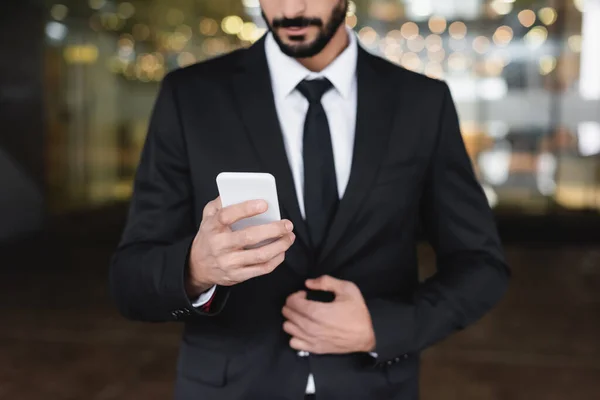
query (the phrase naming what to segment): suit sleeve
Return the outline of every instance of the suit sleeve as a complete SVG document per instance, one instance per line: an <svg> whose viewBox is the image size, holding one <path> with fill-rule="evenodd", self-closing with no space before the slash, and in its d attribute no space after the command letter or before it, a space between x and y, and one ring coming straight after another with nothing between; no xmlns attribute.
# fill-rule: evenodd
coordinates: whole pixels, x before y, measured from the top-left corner
<svg viewBox="0 0 600 400"><path fill-rule="evenodd" d="M410 302L378 298L368 302L376 338L376 351L379 361L389 361L403 355L418 352L478 320L498 302L506 291L510 273L506 264L492 213L481 187L475 176L461 136L457 114L448 87L444 83L444 98L440 115L436 149L428 171L420 207L422 224L426 235L436 253L437 271L435 275L419 285Z"/></svg>
<svg viewBox="0 0 600 400"><path fill-rule="evenodd" d="M227 291L218 288L209 313L200 308L194 308L185 292L185 282L188 269L188 258L191 245L197 231L194 221L193 197L187 153L171 75L167 75L161 86L152 114L146 140L136 174L133 193L127 221L121 240L111 262L110 277L111 291L120 312L128 318L135 320L159 322L190 319L219 313L227 296Z"/></svg>

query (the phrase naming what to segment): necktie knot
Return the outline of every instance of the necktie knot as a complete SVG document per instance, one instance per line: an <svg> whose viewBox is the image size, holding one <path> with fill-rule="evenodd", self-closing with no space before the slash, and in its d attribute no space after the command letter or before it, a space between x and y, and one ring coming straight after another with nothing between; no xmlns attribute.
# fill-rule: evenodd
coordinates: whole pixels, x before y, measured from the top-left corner
<svg viewBox="0 0 600 400"><path fill-rule="evenodd" d="M314 103L320 102L323 95L333 87L331 83L328 79L324 78L309 80L304 80L298 84L297 88L300 92L311 104Z"/></svg>

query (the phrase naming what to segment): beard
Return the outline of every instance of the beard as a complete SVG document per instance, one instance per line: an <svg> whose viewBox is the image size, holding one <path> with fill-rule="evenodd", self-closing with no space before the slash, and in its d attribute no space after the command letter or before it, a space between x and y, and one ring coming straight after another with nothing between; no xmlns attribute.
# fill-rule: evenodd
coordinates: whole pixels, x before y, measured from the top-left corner
<svg viewBox="0 0 600 400"><path fill-rule="evenodd" d="M319 18L299 17L290 19L288 18L279 18L275 19L270 24L263 11L262 14L276 42L283 53L290 57L297 58L305 58L312 57L320 53L331 40L341 25L345 22L348 6L348 0L340 0L338 4L333 9L330 16L326 22ZM305 39L305 35L291 36L289 40L299 42L298 44L284 43L282 39L277 32L277 28L298 27L306 27L308 26L314 26L319 28L318 36L312 41L308 43L302 43Z"/></svg>

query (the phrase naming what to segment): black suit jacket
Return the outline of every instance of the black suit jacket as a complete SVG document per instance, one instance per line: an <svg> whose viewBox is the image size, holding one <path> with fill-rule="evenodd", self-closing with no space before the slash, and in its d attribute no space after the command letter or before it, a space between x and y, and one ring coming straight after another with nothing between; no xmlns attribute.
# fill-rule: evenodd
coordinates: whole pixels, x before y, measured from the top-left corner
<svg viewBox="0 0 600 400"><path fill-rule="evenodd" d="M492 215L463 145L455 108L446 84L408 71L359 49L357 72L358 104L354 152L350 179L322 252L315 265L310 265L307 232L300 213L280 127L275 108L262 39L250 48L170 73L162 84L137 172L130 212L124 234L111 263L111 288L121 313L131 319L145 321L181 321L185 323L177 370L176 399L303 399L308 373L313 372L319 399L417 399L419 354L425 348L480 318L502 297L507 285L508 272ZM297 240L287 253L285 262L272 273L229 288L219 287L209 314L193 308L183 289L189 249L201 221L203 206L218 195L215 178L222 171L270 172L276 177L283 217L293 220ZM302 289L310 270L355 282L361 290L370 311L376 336L377 360L364 353L300 357L289 346L289 336L283 331L281 310L288 295ZM422 284L418 279L416 250L417 232L421 225L437 254L437 274Z"/></svg>

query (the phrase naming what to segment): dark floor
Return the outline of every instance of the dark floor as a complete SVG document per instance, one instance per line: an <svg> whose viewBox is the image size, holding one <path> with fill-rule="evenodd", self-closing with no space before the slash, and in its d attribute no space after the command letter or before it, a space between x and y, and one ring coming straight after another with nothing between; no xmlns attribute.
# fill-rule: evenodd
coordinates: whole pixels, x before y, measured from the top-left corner
<svg viewBox="0 0 600 400"><path fill-rule="evenodd" d="M90 216L84 215L49 222L54 228L36 238L2 248L2 265L0 272L0 399L33 400L83 399L96 400L121 399L170 399L179 329L177 324L150 325L128 322L119 317L109 301L106 281L108 260L122 223L122 209ZM508 258L514 273L509 294L495 311L474 326L427 351L423 358L421 386L424 400L538 400L600 399L600 245L526 246L513 243L507 246ZM421 250L424 273L432 269L432 253L424 246Z"/></svg>

